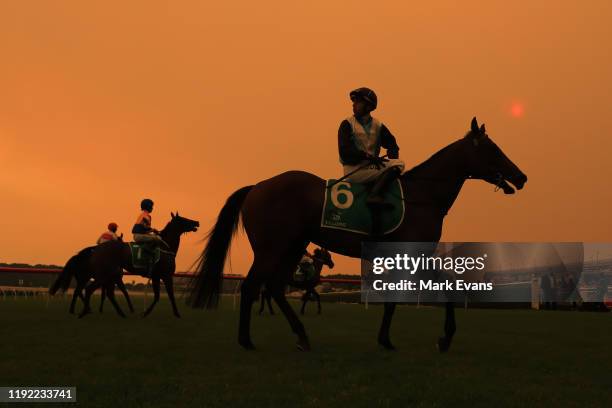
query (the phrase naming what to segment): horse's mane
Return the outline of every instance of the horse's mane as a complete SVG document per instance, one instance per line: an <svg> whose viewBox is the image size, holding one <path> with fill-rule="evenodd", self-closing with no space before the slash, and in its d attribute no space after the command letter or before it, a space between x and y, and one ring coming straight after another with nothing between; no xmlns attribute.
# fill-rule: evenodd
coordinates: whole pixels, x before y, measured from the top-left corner
<svg viewBox="0 0 612 408"><path fill-rule="evenodd" d="M456 147L456 145L463 141L466 138L462 138L455 141L444 147L435 153L430 157L423 162L404 172L403 176L410 177L414 175L419 172L424 170L431 166L432 162L434 162L439 159L442 155L446 154L452 148ZM465 136L469 135L469 131Z"/></svg>

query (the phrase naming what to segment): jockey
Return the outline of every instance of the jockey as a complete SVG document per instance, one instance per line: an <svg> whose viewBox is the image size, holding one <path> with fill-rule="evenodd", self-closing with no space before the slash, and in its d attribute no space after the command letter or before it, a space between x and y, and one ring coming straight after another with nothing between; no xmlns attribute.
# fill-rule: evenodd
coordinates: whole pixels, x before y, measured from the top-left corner
<svg viewBox="0 0 612 408"><path fill-rule="evenodd" d="M151 214L154 204L152 200L148 199L143 199L141 203L141 213L138 217L132 229L133 236L135 242L144 243L152 242L156 244L163 243L163 241L159 235L159 231L151 227Z"/></svg>
<svg viewBox="0 0 612 408"><path fill-rule="evenodd" d="M108 224L107 231L101 234L97 241L97 244L101 244L105 242L117 240L119 240L119 238L116 233L118 228L117 224L113 222L112 222Z"/></svg>
<svg viewBox="0 0 612 408"><path fill-rule="evenodd" d="M387 206L382 195L387 185L403 172L405 165L403 161L399 160L399 148L394 137L385 125L369 114L377 108L377 96L371 89L362 87L351 91L349 95L353 105L353 115L342 121L338 133L338 142L340 161L343 166L344 174L354 173L347 177L348 182L363 183L375 182L366 201L369 206L382 207ZM388 160L379 159L380 147L387 149Z"/></svg>
<svg viewBox="0 0 612 408"><path fill-rule="evenodd" d="M316 273L314 266L313 256L306 250L301 259L294 275L296 282L303 282L312 278Z"/></svg>

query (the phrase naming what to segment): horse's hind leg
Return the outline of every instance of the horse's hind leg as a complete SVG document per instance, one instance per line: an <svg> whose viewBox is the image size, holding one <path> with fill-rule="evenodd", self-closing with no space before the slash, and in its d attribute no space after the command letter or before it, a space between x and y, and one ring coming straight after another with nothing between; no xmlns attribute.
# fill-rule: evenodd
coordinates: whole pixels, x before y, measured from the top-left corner
<svg viewBox="0 0 612 408"><path fill-rule="evenodd" d="M82 311L79 315L78 317L81 318L90 313L91 313L90 302L91 295L95 292L95 290L101 286L101 284L96 280L93 281L88 283L85 289L85 292L84 307Z"/></svg>
<svg viewBox="0 0 612 408"><path fill-rule="evenodd" d="M118 304L114 295L114 282L111 282L104 288L103 289L104 292L105 290L109 300L115 309L117 313L120 317L125 318L126 316Z"/></svg>
<svg viewBox="0 0 612 408"><path fill-rule="evenodd" d="M318 310L317 314L321 315L321 305L320 296L317 291L313 289L313 292L316 298L318 306Z"/></svg>
<svg viewBox="0 0 612 408"><path fill-rule="evenodd" d="M260 316L263 312L265 307L266 297L265 295L266 289L262 289L261 291L261 295L260 306L258 313Z"/></svg>
<svg viewBox="0 0 612 408"><path fill-rule="evenodd" d="M271 294L267 291L266 290L266 295L265 299L267 303L270 315L274 315L275 314L272 306L272 298Z"/></svg>
<svg viewBox="0 0 612 408"><path fill-rule="evenodd" d="M122 280L123 279L119 279L116 283L118 288L120 289L124 296L128 305L129 309L131 313L134 313L134 309L132 303L125 285Z"/></svg>
<svg viewBox="0 0 612 408"><path fill-rule="evenodd" d="M102 288L101 293L101 297L99 309L99 313L102 313L103 311L103 307L106 296L106 294L104 288Z"/></svg>
<svg viewBox="0 0 612 408"><path fill-rule="evenodd" d="M454 302L447 302L445 306L445 323L444 327L445 333L444 337L440 337L437 344L438 350L442 353L448 351L450 347L452 340L454 334L456 330L456 326L454 308Z"/></svg>
<svg viewBox="0 0 612 408"><path fill-rule="evenodd" d="M384 302L384 312L383 319L379 333L378 338L378 343L383 347L388 350L394 350L395 348L390 340L390 328L393 315L395 310L396 304L391 302Z"/></svg>
<svg viewBox="0 0 612 408"><path fill-rule="evenodd" d="M260 292L261 284L258 277L257 266L257 262L255 261L247 277L243 282L241 288L240 315L238 341L241 346L248 350L253 350L255 347L251 340L250 333L251 310L253 302L257 299Z"/></svg>
<svg viewBox="0 0 612 408"><path fill-rule="evenodd" d="M303 325L287 300L282 285L275 285L274 289L270 288L272 296L287 319L293 332L298 336L297 346L300 351L310 351L310 344Z"/></svg>

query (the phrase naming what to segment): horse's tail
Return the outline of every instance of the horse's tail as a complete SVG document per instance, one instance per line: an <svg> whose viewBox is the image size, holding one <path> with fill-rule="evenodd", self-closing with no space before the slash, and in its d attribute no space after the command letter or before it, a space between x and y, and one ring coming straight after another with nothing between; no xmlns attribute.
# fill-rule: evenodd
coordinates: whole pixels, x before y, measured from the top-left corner
<svg viewBox="0 0 612 408"><path fill-rule="evenodd" d="M49 290L49 294L54 295L59 290L65 292L70 285L72 278L80 268L84 267L83 263L88 258L95 247L89 247L82 250L77 254L70 258Z"/></svg>
<svg viewBox="0 0 612 408"><path fill-rule="evenodd" d="M227 200L220 212L215 225L210 231L207 236L208 241L205 248L197 262L196 274L190 286L190 293L187 303L194 308L214 308L218 305L222 282L224 266L232 238L238 227L242 205L247 195L254 186L245 186L232 194Z"/></svg>

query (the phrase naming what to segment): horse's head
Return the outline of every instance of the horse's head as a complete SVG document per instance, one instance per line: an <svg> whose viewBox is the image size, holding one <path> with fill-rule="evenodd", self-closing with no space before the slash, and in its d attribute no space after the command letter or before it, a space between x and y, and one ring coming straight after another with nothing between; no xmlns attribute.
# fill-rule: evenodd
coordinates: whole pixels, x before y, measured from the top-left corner
<svg viewBox="0 0 612 408"><path fill-rule="evenodd" d="M331 254L327 249L323 248L318 248L314 250L314 258L318 259L319 260L325 265L327 265L330 269L334 269L334 264L332 260Z"/></svg>
<svg viewBox="0 0 612 408"><path fill-rule="evenodd" d="M181 216L177 213L175 214L171 212L171 219L170 223L179 233L190 232L196 232L199 226L199 222Z"/></svg>
<svg viewBox="0 0 612 408"><path fill-rule="evenodd" d="M518 190L522 189L527 180L527 176L518 168L488 136L484 124L479 127L476 117L472 119L470 130L464 138L468 141L469 150L468 169L472 178L482 179L503 189L505 194L512 194L516 191L508 183L512 183Z"/></svg>

